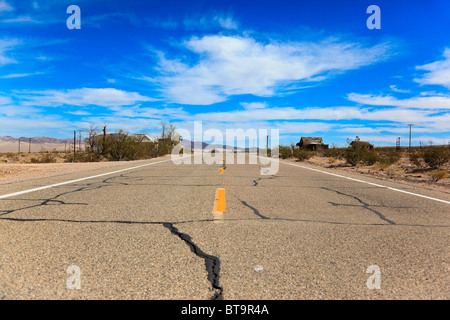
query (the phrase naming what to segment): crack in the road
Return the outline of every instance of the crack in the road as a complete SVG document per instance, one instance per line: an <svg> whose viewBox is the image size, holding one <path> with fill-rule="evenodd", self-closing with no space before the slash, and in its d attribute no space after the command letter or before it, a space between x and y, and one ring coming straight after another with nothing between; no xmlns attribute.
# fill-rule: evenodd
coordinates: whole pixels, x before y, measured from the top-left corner
<svg viewBox="0 0 450 320"><path fill-rule="evenodd" d="M254 182L253 186L257 186L258 185L258 181L259 181L263 178L259 177L261 178L255 179L253 180L253 184Z"/></svg>
<svg viewBox="0 0 450 320"><path fill-rule="evenodd" d="M254 183L253 186L258 186L260 180L261 181L262 179L266 180L270 180L276 178L276 176L275 176L271 175L273 176L262 178L264 177L259 177L258 179L254 179L253 182Z"/></svg>
<svg viewBox="0 0 450 320"><path fill-rule="evenodd" d="M184 241L195 255L204 260L209 281L215 294L210 298L214 300L223 299L223 287L219 285L220 273L220 261L218 257L207 254L198 247L189 235L179 231L175 226L180 224L193 223L213 222L215 219L203 219L173 222L149 221L117 221L109 220L104 221L59 219L21 218L5 217L5 215L15 212L47 205L55 204L60 205L88 205L88 203L70 203L59 199L65 195L81 192L96 190L106 187L111 187L117 185L122 185L127 186L134 185L133 182L137 185L144 185L135 182L144 180L142 178L132 177L122 174L122 175L105 179L99 183L90 183L71 191L62 192L53 197L46 199L8 199L8 201L41 201L41 203L17 209L5 210L0 210L0 220L28 222L43 221L78 223L108 223L131 224L161 225L170 230L170 232ZM247 219L224 219L227 221L260 221L264 220L277 221L283 221L340 224L368 226L372 225L383 226L387 224L364 224L340 222L302 219L274 218L264 216L254 207L250 205L245 201L238 199L241 203L252 210L254 214L260 218ZM447 228L449 226L431 225L417 225L397 224L393 221L388 219L380 212L374 209L378 205L371 205L354 196L332 189L321 187L320 189L331 191L343 196L349 197L359 202L359 204L345 204L328 202L334 206L352 206L361 207L376 214L382 220L388 222L388 225L405 226L430 227L443 227ZM262 177L253 180L254 186L258 186L259 182L263 179L272 179L276 176ZM120 181L116 179L126 179L126 182ZM226 168L225 161L222 167Z"/></svg>
<svg viewBox="0 0 450 320"><path fill-rule="evenodd" d="M63 201L57 199L65 195L81 192L96 190L106 187L114 186L112 183L122 185L129 186L129 183L120 182L116 181L112 182L110 181L117 178L132 179L138 181L143 179L139 178L130 177L124 174L122 174L119 176L107 178L101 181L99 186L94 185L97 183L89 183L77 189L60 193L51 198L43 199L13 199L15 201L41 201L43 202L33 205L16 209L6 210L0 210L0 216L7 215L16 212L48 205L52 203L56 203L60 205L90 205L87 203L71 203ZM12 199L5 199L5 201L11 201ZM76 184L73 186L77 186Z"/></svg>
<svg viewBox="0 0 450 320"><path fill-rule="evenodd" d="M0 214L0 216L2 216L13 213L15 212L39 207L49 205L52 203L56 203L60 205L90 205L87 203L71 203L56 199L67 194L82 191L97 189L98 188L85 189L88 187L84 187L75 190L61 193L51 198L43 199L13 199L16 201L42 201L41 203L29 206L16 209L6 210L2 210Z"/></svg>
<svg viewBox="0 0 450 320"><path fill-rule="evenodd" d="M173 223L163 223L163 226L169 229L172 233L176 235L180 238L186 243L187 243L192 252L197 256L205 260L205 265L208 275L208 279L212 286L215 291L214 295L211 298L211 300L223 300L223 288L219 285L220 269L220 262L219 258L215 256L209 255L204 252L194 243L189 235L182 233L175 227Z"/></svg>
<svg viewBox="0 0 450 320"><path fill-rule="evenodd" d="M241 200L238 198L239 201L245 206L251 209L254 213L256 215L263 219L270 219L270 218L263 215L259 213L259 211L254 207L250 205L245 201Z"/></svg>
<svg viewBox="0 0 450 320"><path fill-rule="evenodd" d="M0 219L4 221L21 222L56 222L79 223L102 223L125 224L159 225L166 223L170 223L178 225L192 223L204 223L215 222L215 219L207 219L191 220L171 222L151 221L138 221L116 220L78 220L47 218L17 218L5 217ZM282 218L276 217L271 217L267 219L253 218L231 218L223 219L223 221L231 222L254 221L272 221L295 222L318 223L338 225L361 226L395 226L399 227L402 226L415 227L438 228L449 228L450 226L446 225L432 225L410 224L406 224L396 223L396 225L376 223L357 223L321 220L303 219Z"/></svg>
<svg viewBox="0 0 450 320"><path fill-rule="evenodd" d="M104 179L101 183L106 183L104 184L111 183L110 181L116 179L121 178L136 181L142 181L143 179L144 178L131 177L128 175L134 173L134 171L132 171L125 174L121 174L118 176L113 176L109 178ZM115 183L121 185L129 186L130 184L125 182L121 182L115 181L112 183Z"/></svg>
<svg viewBox="0 0 450 320"><path fill-rule="evenodd" d="M0 216L2 216L16 212L48 205L51 203L56 203L62 205L90 205L87 203L71 203L60 200L56 200L65 195L73 193L85 191L89 191L101 188L105 186L95 186L95 187L90 184L86 186L71 191L63 192L51 198L43 199L14 199L14 201L41 201L43 202L33 205L16 209L2 210ZM11 201L11 199L8 199L4 201Z"/></svg>
<svg viewBox="0 0 450 320"><path fill-rule="evenodd" d="M334 206L348 206L361 207L374 213L381 219L389 223L393 225L397 224L395 222L391 220L386 218L382 213L372 208L372 207L376 206L377 207L381 207L377 205L371 205L363 201L359 198L355 196L347 194L344 193L339 191L324 187L321 187L321 189L331 191L337 193L337 194L352 198L358 201L361 205L343 204L331 202L328 202ZM382 206L385 207L387 206Z"/></svg>

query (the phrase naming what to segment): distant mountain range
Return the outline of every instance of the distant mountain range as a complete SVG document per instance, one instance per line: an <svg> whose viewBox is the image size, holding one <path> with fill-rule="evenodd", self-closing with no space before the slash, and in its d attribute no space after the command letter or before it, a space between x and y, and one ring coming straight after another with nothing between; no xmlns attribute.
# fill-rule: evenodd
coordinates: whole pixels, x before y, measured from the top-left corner
<svg viewBox="0 0 450 320"><path fill-rule="evenodd" d="M73 139L61 139L46 137L31 137L34 144L43 144L47 143L52 144L63 144L66 142L73 142ZM30 138L30 137L27 137L14 138L10 136L2 136L4 137L0 137L0 142L17 142L20 140L19 139L24 142L28 142Z"/></svg>
<svg viewBox="0 0 450 320"><path fill-rule="evenodd" d="M216 148L224 150L257 151L259 148L243 148L230 146L226 145L216 144L210 144L203 142L194 141L186 140L182 140L181 144L185 147L193 149L197 149L201 148L203 150L207 148L212 149ZM73 143L73 139L70 138L66 139L61 139L46 137L32 137L32 144L56 144ZM5 142L18 143L19 139L23 142L28 142L31 137L24 137L16 138L9 136L0 137L0 142Z"/></svg>

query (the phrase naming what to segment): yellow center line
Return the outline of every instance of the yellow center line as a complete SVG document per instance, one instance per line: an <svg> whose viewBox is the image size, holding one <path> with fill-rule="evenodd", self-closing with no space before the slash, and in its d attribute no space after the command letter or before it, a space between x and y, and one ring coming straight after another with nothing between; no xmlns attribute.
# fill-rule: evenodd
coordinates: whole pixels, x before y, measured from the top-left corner
<svg viewBox="0 0 450 320"><path fill-rule="evenodd" d="M217 223L223 223L224 216L224 212L226 211L225 188L220 188L218 189L217 189L215 198L213 216L216 224Z"/></svg>

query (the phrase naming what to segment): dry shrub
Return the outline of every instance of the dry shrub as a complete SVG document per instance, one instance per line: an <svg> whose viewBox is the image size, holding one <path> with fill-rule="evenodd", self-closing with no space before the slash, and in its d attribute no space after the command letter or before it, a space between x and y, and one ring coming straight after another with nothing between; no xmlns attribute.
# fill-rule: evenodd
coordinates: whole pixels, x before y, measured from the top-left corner
<svg viewBox="0 0 450 320"><path fill-rule="evenodd" d="M344 157L347 162L348 163L353 166L355 166L361 163L365 164L366 165L372 165L376 163L379 159L378 154L373 150L367 149L369 148L359 147L350 147L345 150Z"/></svg>
<svg viewBox="0 0 450 320"><path fill-rule="evenodd" d="M298 148L294 150L293 155L296 158L300 161L308 160L309 159L316 154L312 151L305 150L303 149Z"/></svg>
<svg viewBox="0 0 450 320"><path fill-rule="evenodd" d="M435 170L431 172L431 180L434 182L436 182L442 179L444 179L448 176L448 172L444 170Z"/></svg>
<svg viewBox="0 0 450 320"><path fill-rule="evenodd" d="M409 152L409 158L410 162L414 164L415 166L420 167L422 166L422 156L420 151L418 150L413 150Z"/></svg>
<svg viewBox="0 0 450 320"><path fill-rule="evenodd" d="M377 148L378 160L379 163L386 164L390 165L396 163L401 159L402 155L402 150L397 150L393 148Z"/></svg>
<svg viewBox="0 0 450 320"><path fill-rule="evenodd" d="M280 145L279 148L279 152L280 158L285 159L287 159L291 157L292 155L292 148L290 146L286 146Z"/></svg>
<svg viewBox="0 0 450 320"><path fill-rule="evenodd" d="M431 147L427 147L423 150L422 155L423 159L427 165L431 168L436 169L441 167L445 164L450 160L450 152L449 148L445 147L437 146L429 146Z"/></svg>
<svg viewBox="0 0 450 320"><path fill-rule="evenodd" d="M40 153L38 157L33 157L30 159L30 163L55 163L57 159L55 158L57 158L55 153Z"/></svg>

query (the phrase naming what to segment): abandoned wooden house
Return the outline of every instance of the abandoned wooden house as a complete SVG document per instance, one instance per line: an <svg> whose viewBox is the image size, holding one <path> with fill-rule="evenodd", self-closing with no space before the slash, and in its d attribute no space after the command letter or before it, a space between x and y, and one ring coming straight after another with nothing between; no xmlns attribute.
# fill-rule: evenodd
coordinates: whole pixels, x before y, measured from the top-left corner
<svg viewBox="0 0 450 320"><path fill-rule="evenodd" d="M322 138L320 137L301 137L300 141L296 145L301 148L313 151L321 149L328 149L328 144L324 144Z"/></svg>

